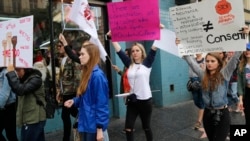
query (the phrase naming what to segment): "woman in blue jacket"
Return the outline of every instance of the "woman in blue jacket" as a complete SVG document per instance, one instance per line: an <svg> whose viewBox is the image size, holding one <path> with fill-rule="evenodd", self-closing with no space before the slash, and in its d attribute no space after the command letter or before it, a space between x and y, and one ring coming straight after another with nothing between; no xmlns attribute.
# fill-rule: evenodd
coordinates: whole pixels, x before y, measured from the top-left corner
<svg viewBox="0 0 250 141"><path fill-rule="evenodd" d="M65 102L64 104L66 107L70 107L73 105L79 108L78 130L81 134L83 139L82 141L103 141L104 138L103 131L107 130L108 125L109 121L109 91L108 82L106 77L103 71L99 68L98 64L100 61L100 54L99 50L97 46L91 43L87 44L85 42L81 49L80 54L80 60L82 67L82 73L80 85L77 92L78 97L72 99Z"/></svg>

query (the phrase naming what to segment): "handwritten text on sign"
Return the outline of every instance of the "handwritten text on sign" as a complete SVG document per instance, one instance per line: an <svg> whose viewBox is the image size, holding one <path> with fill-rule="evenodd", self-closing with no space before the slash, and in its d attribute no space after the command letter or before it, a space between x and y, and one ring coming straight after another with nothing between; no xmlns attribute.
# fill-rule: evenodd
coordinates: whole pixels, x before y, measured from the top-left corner
<svg viewBox="0 0 250 141"><path fill-rule="evenodd" d="M0 22L0 34L0 41L2 44L2 48L0 48L0 67L3 66L7 66L11 64L15 65L17 67L31 68L33 65L33 16L26 16L28 17L24 17L7 21Z"/></svg>
<svg viewBox="0 0 250 141"><path fill-rule="evenodd" d="M245 36L241 33L241 29L244 24L244 19L243 6L242 2L231 0L223 1L223 2L216 0L212 0L208 1L204 1L197 3L174 7L170 8L171 18L173 21L175 29L177 36L181 40L181 44L183 44L183 48L179 48L180 54L184 55L191 54L206 52L227 51L240 51L245 50Z"/></svg>
<svg viewBox="0 0 250 141"><path fill-rule="evenodd" d="M158 1L152 0L148 0L147 2L135 1L117 2L108 4L108 12L111 30L112 32L112 40L115 41L123 41L144 40L148 40L159 39L160 37L160 31L159 26L160 22L159 19L159 14Z"/></svg>

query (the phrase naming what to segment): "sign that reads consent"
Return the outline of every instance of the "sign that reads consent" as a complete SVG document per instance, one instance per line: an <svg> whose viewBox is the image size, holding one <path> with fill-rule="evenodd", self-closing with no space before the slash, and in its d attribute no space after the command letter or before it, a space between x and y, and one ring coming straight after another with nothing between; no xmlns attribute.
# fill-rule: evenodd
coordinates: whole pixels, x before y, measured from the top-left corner
<svg viewBox="0 0 250 141"><path fill-rule="evenodd" d="M170 15L174 25L177 36L181 41L183 48L179 48L180 54L185 55L206 52L229 51L242 51L246 49L245 35L241 33L241 29L245 24L243 8L243 4L242 1L228 0L224 0L220 1L216 0L209 0L196 3L179 6L174 7L170 8Z"/></svg>
<svg viewBox="0 0 250 141"><path fill-rule="evenodd" d="M148 0L144 2L138 1L134 1L118 2L108 3L108 10L109 24L111 29L112 35L112 41L126 41L145 40L149 40L160 39L160 31L159 24L160 26L159 11L158 0Z"/></svg>

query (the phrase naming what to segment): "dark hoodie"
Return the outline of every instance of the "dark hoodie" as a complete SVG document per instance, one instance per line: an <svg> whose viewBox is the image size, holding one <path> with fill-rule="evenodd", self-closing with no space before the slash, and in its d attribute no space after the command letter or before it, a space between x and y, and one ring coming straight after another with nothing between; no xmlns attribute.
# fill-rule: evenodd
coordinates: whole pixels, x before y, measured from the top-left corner
<svg viewBox="0 0 250 141"><path fill-rule="evenodd" d="M13 91L19 96L21 96L31 92L33 92L41 87L42 83L43 83L42 80L41 76L42 76L41 72L38 70L30 68L25 68L25 73L23 77L22 78L18 78L18 77L15 72L15 71L8 72L6 75L9 81L9 83ZM33 77L33 76L37 76L38 77ZM24 81L29 80L26 82Z"/></svg>

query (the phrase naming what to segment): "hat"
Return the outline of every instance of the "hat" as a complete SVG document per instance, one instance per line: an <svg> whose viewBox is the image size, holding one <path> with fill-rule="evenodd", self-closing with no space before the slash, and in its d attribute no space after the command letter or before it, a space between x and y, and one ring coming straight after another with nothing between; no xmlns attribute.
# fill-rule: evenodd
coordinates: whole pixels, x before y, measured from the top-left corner
<svg viewBox="0 0 250 141"><path fill-rule="evenodd" d="M250 50L250 43L247 43L246 46L246 48L249 52Z"/></svg>

